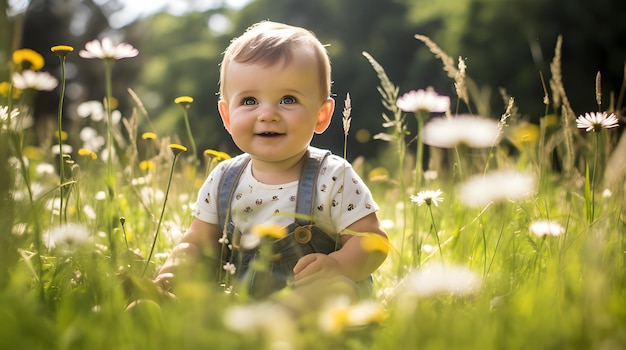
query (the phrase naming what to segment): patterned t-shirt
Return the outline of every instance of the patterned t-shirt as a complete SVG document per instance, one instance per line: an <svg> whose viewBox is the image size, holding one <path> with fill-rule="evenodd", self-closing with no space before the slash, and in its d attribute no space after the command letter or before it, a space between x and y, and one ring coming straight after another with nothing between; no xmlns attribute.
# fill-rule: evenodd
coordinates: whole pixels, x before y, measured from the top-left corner
<svg viewBox="0 0 626 350"><path fill-rule="evenodd" d="M325 159L320 168L317 180L314 208L314 224L330 235L341 232L351 224L371 213L376 212L379 208L373 199L371 192L349 163L342 158L335 155L329 155ZM236 228L245 234L256 224L275 224L285 227L294 222L298 181L277 185L270 185L259 182L252 175L250 161L242 174L232 199L230 216ZM209 175L199 192L194 214L196 218L208 223L219 224L219 218L217 205L218 197L218 186L228 160L219 164Z"/></svg>

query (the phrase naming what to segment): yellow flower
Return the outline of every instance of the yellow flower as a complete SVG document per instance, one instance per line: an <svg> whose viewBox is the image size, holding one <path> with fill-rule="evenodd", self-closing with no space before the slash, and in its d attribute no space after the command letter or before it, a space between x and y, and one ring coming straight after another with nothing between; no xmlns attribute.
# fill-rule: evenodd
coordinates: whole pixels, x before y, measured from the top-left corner
<svg viewBox="0 0 626 350"><path fill-rule="evenodd" d="M253 233L260 237L269 237L278 239L283 237L288 233L285 227L278 225L255 225L252 229L252 233Z"/></svg>
<svg viewBox="0 0 626 350"><path fill-rule="evenodd" d="M68 135L66 131L61 131L61 141L66 141L68 139ZM59 138L58 137L58 131L55 131L54 133L55 137Z"/></svg>
<svg viewBox="0 0 626 350"><path fill-rule="evenodd" d="M559 117L557 114L550 114L546 115L542 118L543 122L546 127L557 126L558 126L560 122Z"/></svg>
<svg viewBox="0 0 626 350"><path fill-rule="evenodd" d="M169 146L172 151L173 151L175 156L183 152L185 152L187 151L187 147L184 146L179 144L170 144Z"/></svg>
<svg viewBox="0 0 626 350"><path fill-rule="evenodd" d="M180 104L185 105L190 104L193 102L193 98L189 96L182 96L175 98L174 101L176 104Z"/></svg>
<svg viewBox="0 0 626 350"><path fill-rule="evenodd" d="M389 172L386 168L382 167L376 167L369 172L368 177L370 181L385 181L389 180Z"/></svg>
<svg viewBox="0 0 626 350"><path fill-rule="evenodd" d="M146 170L150 170L155 168L156 167L154 162L150 160L143 160L145 161L141 161L139 164L140 169L145 171Z"/></svg>
<svg viewBox="0 0 626 350"><path fill-rule="evenodd" d="M539 138L540 131L538 126L536 124L525 122L523 122L512 129L509 138L510 140L516 147L521 149L526 144L532 143L536 142Z"/></svg>
<svg viewBox="0 0 626 350"><path fill-rule="evenodd" d="M79 153L77 154L82 156L89 157L90 157L95 160L96 158L97 160L97 154L87 149L83 148L79 148L77 152Z"/></svg>
<svg viewBox="0 0 626 350"><path fill-rule="evenodd" d="M387 239L382 236L378 234L367 234L361 238L361 244L362 248L366 251L379 251L385 254L389 252L390 248L390 244Z"/></svg>
<svg viewBox="0 0 626 350"><path fill-rule="evenodd" d="M140 136L145 140L152 140L157 138L157 137L156 133L152 132L145 132Z"/></svg>
<svg viewBox="0 0 626 350"><path fill-rule="evenodd" d="M62 57L67 55L69 53L74 51L74 49L72 46L62 45L58 45L51 47L51 51Z"/></svg>
<svg viewBox="0 0 626 350"><path fill-rule="evenodd" d="M43 56L37 52L31 49L23 48L24 49L19 49L13 52L13 61L16 65L21 66L26 63L30 66L22 67L24 69L29 69L35 71L37 71L43 68L45 62Z"/></svg>
<svg viewBox="0 0 626 350"><path fill-rule="evenodd" d="M8 97L9 92L11 84L10 83L6 81L2 81L1 83L0 81L0 95L7 97ZM20 96L23 90L15 88L14 90L13 88L13 94L12 98L17 100Z"/></svg>
<svg viewBox="0 0 626 350"><path fill-rule="evenodd" d="M232 158L227 153L210 149L208 149L204 151L204 153L205 155L210 156L216 159L222 160L226 160Z"/></svg>

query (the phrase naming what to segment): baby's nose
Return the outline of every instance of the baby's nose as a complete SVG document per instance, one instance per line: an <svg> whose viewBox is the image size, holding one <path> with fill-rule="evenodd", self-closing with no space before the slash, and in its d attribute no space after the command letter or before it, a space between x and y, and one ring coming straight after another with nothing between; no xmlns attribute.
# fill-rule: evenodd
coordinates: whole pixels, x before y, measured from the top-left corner
<svg viewBox="0 0 626 350"><path fill-rule="evenodd" d="M280 118L277 109L274 105L270 104L262 104L260 109L259 107L259 113L258 120L261 121L275 121L279 119Z"/></svg>

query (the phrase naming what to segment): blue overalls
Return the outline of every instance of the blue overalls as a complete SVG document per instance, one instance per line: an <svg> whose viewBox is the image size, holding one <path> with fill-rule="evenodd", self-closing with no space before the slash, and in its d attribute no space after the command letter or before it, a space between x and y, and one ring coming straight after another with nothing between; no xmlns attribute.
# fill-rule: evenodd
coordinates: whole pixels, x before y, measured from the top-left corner
<svg viewBox="0 0 626 350"><path fill-rule="evenodd" d="M313 147L309 147L307 151L297 190L296 215L293 223L288 226L286 235L274 241L272 245L273 254L268 269L264 271L250 269L251 263L259 254L258 248L249 250L242 249L238 243L242 235L235 227L229 216L229 210L237 184L246 166L250 160L250 156L244 153L232 159L222 175L218 189L218 211L221 230L226 229L227 239L231 243L232 251L225 245L223 258L237 266L236 274L239 280L248 283L248 294L256 298L262 298L285 287L289 280L293 278L293 269L298 260L305 255L313 253L319 253L328 254L341 248L341 242L339 233L332 237L313 224L315 188L321 165L330 152ZM371 288L371 277L366 284Z"/></svg>

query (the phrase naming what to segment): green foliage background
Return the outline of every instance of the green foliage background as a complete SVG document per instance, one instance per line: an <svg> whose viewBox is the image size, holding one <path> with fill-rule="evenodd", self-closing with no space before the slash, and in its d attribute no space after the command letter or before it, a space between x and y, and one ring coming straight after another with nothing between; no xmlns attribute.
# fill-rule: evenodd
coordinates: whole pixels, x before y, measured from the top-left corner
<svg viewBox="0 0 626 350"><path fill-rule="evenodd" d="M101 35L116 35L137 47L141 53L136 59L116 65L115 95L123 106L132 106L125 88L132 88L143 101L158 133L183 135L184 125L171 102L176 96L191 95L196 101L189 112L199 150L210 148L231 152L237 151L222 127L216 110L219 61L228 41L253 23L265 19L285 22L310 28L327 44L333 65L334 91L339 107L348 92L353 102L353 130L366 129L371 136L381 131L380 117L385 109L374 96L377 78L361 52L366 51L385 67L388 75L400 87L400 92L432 86L441 94L454 95L454 87L441 68L441 64L413 34L422 34L431 38L453 57L463 56L468 66L468 75L475 84L473 92L478 107L471 111L499 119L506 105L499 88L514 96L524 118L536 123L545 112L540 72L546 73L557 35L563 35L563 70L567 80L564 84L577 114L596 109L593 83L597 72L602 72L603 91L612 91L617 100L622 79L626 54L626 26L621 25L617 14L626 13L626 3L620 0L576 1L563 6L560 0L460 0L443 1L423 0L318 0L253 0L240 10L232 10L220 1L213 9L177 16L161 13L134 22L122 28L111 29L106 20L124 5L110 0L100 7L90 0L80 1L31 0L26 14L1 19L0 61L6 62L12 48L29 47L46 54L48 68L54 71L56 62L49 50L51 44L62 43L81 48L85 42ZM77 71L72 81L82 88L68 98L68 104L102 98L104 86L98 62L73 62ZM341 152L343 146L339 109L329 131L315 139L317 145ZM381 141L372 140L362 143L351 138L348 157L377 156ZM230 23L225 32L215 33L207 27L208 20L217 15L226 17ZM54 111L56 101L45 94L39 98L40 115ZM8 73L7 64L2 64L0 74ZM1 6L7 9L7 0L3 0Z"/></svg>

